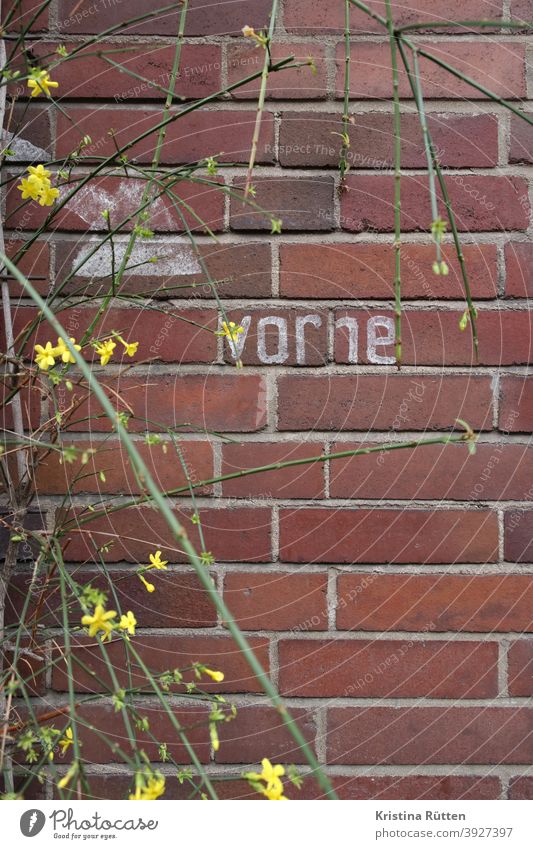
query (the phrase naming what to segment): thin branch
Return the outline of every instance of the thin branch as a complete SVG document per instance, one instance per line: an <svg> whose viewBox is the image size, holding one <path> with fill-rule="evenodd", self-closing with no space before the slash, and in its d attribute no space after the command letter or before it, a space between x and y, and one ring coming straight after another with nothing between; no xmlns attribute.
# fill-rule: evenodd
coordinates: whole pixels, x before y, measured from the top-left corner
<svg viewBox="0 0 533 849"><path fill-rule="evenodd" d="M397 369L401 368L402 352L401 330L402 320L401 283L401 121L397 56L397 40L395 35L390 0L386 0L387 24L391 56L392 80L393 86L394 124L394 218L395 238L394 242L395 262L395 277L394 281L395 303L395 352Z"/></svg>

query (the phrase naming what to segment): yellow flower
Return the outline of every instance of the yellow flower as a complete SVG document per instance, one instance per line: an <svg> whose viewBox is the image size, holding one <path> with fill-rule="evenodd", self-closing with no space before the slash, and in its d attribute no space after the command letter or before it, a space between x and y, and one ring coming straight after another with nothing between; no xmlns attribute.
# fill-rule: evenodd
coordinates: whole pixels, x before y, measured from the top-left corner
<svg viewBox="0 0 533 849"><path fill-rule="evenodd" d="M77 765L75 762L69 769L65 775L58 783L58 789L64 789L77 774Z"/></svg>
<svg viewBox="0 0 533 849"><path fill-rule="evenodd" d="M128 356L133 357L136 353L140 342L127 343L122 337L118 336L118 338L125 348L125 352Z"/></svg>
<svg viewBox="0 0 533 849"><path fill-rule="evenodd" d="M75 359L68 348L64 340L60 336L58 339L58 344L56 349L56 356L61 358L64 363L75 363ZM81 350L81 346L75 343L75 338L70 337L70 341L77 352Z"/></svg>
<svg viewBox="0 0 533 849"><path fill-rule="evenodd" d="M41 191L43 186L41 178L31 174L28 178L21 178L21 183L16 186L21 192L21 197L23 200L30 198L33 200L37 200Z"/></svg>
<svg viewBox="0 0 533 849"><path fill-rule="evenodd" d="M273 789L265 788L263 792L266 797L270 800L286 801L289 799L283 795L282 790L278 790L277 788Z"/></svg>
<svg viewBox="0 0 533 849"><path fill-rule="evenodd" d="M81 624L89 626L89 636L93 637L97 635L100 630L104 635L102 639L110 638L113 628L116 627L116 623L112 621L117 614L115 610L106 611L102 604L98 604L95 608L92 616L87 614L82 617Z"/></svg>
<svg viewBox="0 0 533 849"><path fill-rule="evenodd" d="M135 794L130 794L129 799L138 801L149 800L154 800L163 795L165 788L165 778L159 772L146 774L144 771L136 774L135 780L136 784Z"/></svg>
<svg viewBox="0 0 533 849"><path fill-rule="evenodd" d="M50 92L50 88L57 88L60 84L51 80L48 71L35 68L33 68L29 78L26 83L31 90L31 97L39 96L42 93L49 97L51 96Z"/></svg>
<svg viewBox="0 0 533 849"><path fill-rule="evenodd" d="M45 348L41 345L37 344L34 349L36 351L35 360L40 369L47 371L49 367L53 367L55 364L55 357L58 356L57 349L52 347L51 342L47 342Z"/></svg>
<svg viewBox="0 0 533 849"><path fill-rule="evenodd" d="M65 736L59 740L59 745L61 748L61 754L63 757L67 750L73 743L73 734L72 730L69 726L65 732Z"/></svg>
<svg viewBox="0 0 533 849"><path fill-rule="evenodd" d="M135 628L137 621L132 611L128 611L126 615L122 615L119 624L119 628L128 632L128 634L135 635Z"/></svg>
<svg viewBox="0 0 533 849"><path fill-rule="evenodd" d="M146 568L166 569L167 565L169 561L167 560L161 560L161 551L157 549L155 555L151 554L149 555L150 565Z"/></svg>
<svg viewBox="0 0 533 849"><path fill-rule="evenodd" d="M43 165L41 164L35 166L28 166L27 170L31 175L36 177L40 180L46 180L50 178L51 174L49 170L45 169Z"/></svg>
<svg viewBox="0 0 533 849"><path fill-rule="evenodd" d="M144 575L140 574L138 575L140 579L149 593L151 593L155 591L155 586L147 581L143 576Z"/></svg>
<svg viewBox="0 0 533 849"><path fill-rule="evenodd" d="M268 43L268 39L265 35L256 33L253 27L245 25L242 29L243 36L247 38L251 38L255 40L259 45L264 46Z"/></svg>
<svg viewBox="0 0 533 849"><path fill-rule="evenodd" d="M283 794L283 786L281 778L285 773L285 768L281 765L273 765L266 757L261 761L262 769L262 773L246 773L244 777L253 782L264 782L265 787L260 790L269 800L288 800Z"/></svg>
<svg viewBox="0 0 533 849"><path fill-rule="evenodd" d="M224 673L220 671L212 670L206 667L202 667L202 671L207 675L214 681L218 683L224 681Z"/></svg>
<svg viewBox="0 0 533 849"><path fill-rule="evenodd" d="M116 346L115 342L111 340L106 340L108 341L97 344L95 351L100 358L101 365L104 366L108 363L111 357Z"/></svg>
<svg viewBox="0 0 533 849"><path fill-rule="evenodd" d="M23 200L30 198L34 200L38 200L41 206L51 206L59 195L59 190L51 186L50 178L51 172L44 168L42 164L28 167L29 176L25 178L21 178L21 182L17 187L21 192L21 196Z"/></svg>
<svg viewBox="0 0 533 849"><path fill-rule="evenodd" d="M223 336L229 339L234 342L238 341L238 336L244 332L244 328L232 321L228 322L222 321L222 330L216 332L216 335Z"/></svg>
<svg viewBox="0 0 533 849"><path fill-rule="evenodd" d="M39 195L39 205L44 206L51 206L60 193L57 188L52 188L50 184L43 184L43 185Z"/></svg>

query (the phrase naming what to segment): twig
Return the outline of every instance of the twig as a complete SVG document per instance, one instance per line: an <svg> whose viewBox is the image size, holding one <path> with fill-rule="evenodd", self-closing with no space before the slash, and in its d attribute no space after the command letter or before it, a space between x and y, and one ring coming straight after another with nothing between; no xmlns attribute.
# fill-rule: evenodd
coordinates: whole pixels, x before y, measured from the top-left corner
<svg viewBox="0 0 533 849"><path fill-rule="evenodd" d="M248 167L244 192L245 197L250 193L251 183L256 157L264 108L267 86L272 62L271 55L271 46L274 34L278 9L278 0L273 0L268 31L264 48L265 52L257 109Z"/></svg>
<svg viewBox="0 0 533 849"><path fill-rule="evenodd" d="M395 238L394 242L395 260L395 277L394 281L395 303L395 352L397 369L401 368L402 352L401 330L402 320L401 285L401 122L397 57L397 42L394 29L390 0L386 0L387 25L390 45L393 88L394 120L394 215Z"/></svg>

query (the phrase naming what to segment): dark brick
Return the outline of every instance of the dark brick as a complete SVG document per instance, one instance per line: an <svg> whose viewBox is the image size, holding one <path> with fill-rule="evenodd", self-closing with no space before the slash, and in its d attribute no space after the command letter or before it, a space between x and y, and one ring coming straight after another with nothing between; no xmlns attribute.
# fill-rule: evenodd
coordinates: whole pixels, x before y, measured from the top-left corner
<svg viewBox="0 0 533 849"><path fill-rule="evenodd" d="M334 183L332 178L324 176L308 177L284 177L254 179L253 184L257 191L254 201L263 209L267 211L268 215L263 214L235 197L231 199L230 225L233 230L242 231L258 231L271 229L271 217L282 219L282 231L328 231L332 229ZM244 186L243 179L237 179L234 183L236 190L242 190Z"/></svg>

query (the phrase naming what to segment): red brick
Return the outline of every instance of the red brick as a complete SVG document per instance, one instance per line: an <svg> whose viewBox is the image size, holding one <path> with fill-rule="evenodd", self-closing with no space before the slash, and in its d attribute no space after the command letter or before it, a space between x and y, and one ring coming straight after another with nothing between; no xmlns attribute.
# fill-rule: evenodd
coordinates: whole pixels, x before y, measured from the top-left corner
<svg viewBox="0 0 533 849"><path fill-rule="evenodd" d="M252 789L249 783L243 780L229 780L224 781L223 779L213 782L219 799L224 800L233 800L246 799L256 801L267 801L267 799ZM284 783L284 795L290 800L311 800L325 798L324 794L315 778L308 772L303 778L303 785L299 788L295 787L285 776Z"/></svg>
<svg viewBox="0 0 533 849"><path fill-rule="evenodd" d="M0 510L0 556L4 558L7 551L10 538L12 533L21 527L28 531L43 531L46 526L46 513L35 510L31 510L25 514L22 520L15 518L15 514L5 505ZM39 549L37 544L31 537L24 541L19 543L17 553L17 561L33 561Z"/></svg>
<svg viewBox="0 0 533 849"><path fill-rule="evenodd" d="M11 672L17 672L18 680L24 682L25 694L32 696L43 695L46 691L46 675L47 669L46 648L41 638L37 633L37 637L31 640L22 637L18 653L18 657L15 664L15 654L13 650L7 650L6 645L13 645L13 642L6 642L0 652L0 669L7 680ZM10 606L9 594L6 599L6 623L20 625L20 618L9 623L8 614ZM22 689L17 689L16 695L22 696Z"/></svg>
<svg viewBox="0 0 533 849"><path fill-rule="evenodd" d="M445 800L488 799L499 799L501 795L500 779L493 777L449 775L371 776L338 776L329 774L336 792L342 800L359 799L441 799ZM131 776L114 773L110 776L98 774L89 776L90 792L82 795L81 799L125 799L131 790ZM226 800L267 800L258 795L246 781L217 779L215 775L210 777L219 799ZM298 789L289 783L285 782L284 793L291 800L326 799L325 795L315 780L306 775L302 788ZM163 799L189 799L194 791L189 787L168 775ZM197 793L193 799L202 798Z"/></svg>
<svg viewBox="0 0 533 849"><path fill-rule="evenodd" d="M178 668L183 671L185 681L196 681L195 674L189 669L194 662L202 662L207 666L224 672L225 677L221 685L202 678L201 687L204 691L232 693L247 692L262 692L261 686L250 671L247 661L236 647L232 637L202 636L142 635L132 641L144 663L152 673L160 673ZM77 692L101 692L108 686L114 688L109 680L109 675L100 648L93 642L79 640L72 648ZM106 646L108 656L115 669L120 684L129 680L123 641L113 641ZM52 675L52 688L62 692L68 689L67 665L61 661L55 664ZM263 637L252 637L248 640L264 668L268 671L268 640ZM150 691L150 686L143 671L132 661L132 686ZM77 663L77 658L102 679L102 684ZM182 691L182 686L172 688Z"/></svg>
<svg viewBox="0 0 533 849"><path fill-rule="evenodd" d="M530 469L533 462L533 449L523 444L506 444L502 441L495 443L477 443L475 455L471 455L465 445L429 445L407 450L383 452L332 461L330 468L330 493L331 497L377 499L443 499L455 501L497 501L505 499L522 499L530 484ZM343 441L334 444L330 451L338 452L365 447L368 443L347 443Z"/></svg>
<svg viewBox="0 0 533 849"><path fill-rule="evenodd" d="M5 245L7 257L14 261L20 251L24 251L16 261L17 268L32 281L47 281L49 277L50 261L49 241L38 240L26 247L26 242L19 238L11 238Z"/></svg>
<svg viewBox="0 0 533 849"><path fill-rule="evenodd" d="M477 365L471 329L462 332L459 325L464 311L415 311L409 309L402 312L402 363L416 365ZM477 327L479 347L478 365L522 365L531 363L533 358L533 315L528 311L484 311L479 312ZM368 357L366 325L368 320L378 317L385 317L390 320L391 336L393 336L394 314L392 310L381 310L377 312L366 310L340 310L335 313L337 319L348 316L356 319L359 327L357 361L361 363L373 362ZM349 347L349 329L343 326L335 328L335 360L339 363L350 363L356 361ZM389 344L379 344L373 350L378 356L394 358L394 340ZM375 331L377 338L387 338L387 329L378 326Z"/></svg>
<svg viewBox="0 0 533 849"><path fill-rule="evenodd" d="M24 387L17 393L21 400L23 426L25 430L34 429L38 427L40 422L41 402L41 392L42 388L40 382L34 382L29 389ZM2 379L0 382L0 405L1 403L4 419L4 428L13 429L13 417L12 413L13 397L8 401L4 400L12 393L13 389L7 380Z"/></svg>
<svg viewBox="0 0 533 849"><path fill-rule="evenodd" d="M533 776L528 776L525 775L521 776L515 776L510 779L509 790L509 799L524 800L529 800L533 799Z"/></svg>
<svg viewBox="0 0 533 849"><path fill-rule="evenodd" d="M394 252L391 244L356 243L312 244L290 243L280 245L280 288L283 297L326 298L336 299L359 298L369 299L393 297L394 265ZM436 250L431 246L403 242L402 248L402 293L405 298L439 299L462 298L464 291L458 264L453 247L446 247L443 254L451 269L448 277L436 276L431 272ZM496 297L497 283L496 251L493 245L463 245L465 261L474 297L481 299Z"/></svg>
<svg viewBox="0 0 533 849"><path fill-rule="evenodd" d="M359 799L396 800L404 799L457 800L499 799L501 794L500 780L495 777L448 775L413 775L407 776L339 776L333 778L334 787L341 800Z"/></svg>
<svg viewBox="0 0 533 849"><path fill-rule="evenodd" d="M282 219L282 231L328 231L333 229L333 199L334 185L332 177L325 176L303 177L284 177L254 179L253 184L257 191L254 201L268 213L264 214L233 196L231 200L230 225L233 230L243 231L271 230L271 217ZM240 192L244 186L244 180L236 179L233 186Z"/></svg>
<svg viewBox="0 0 533 849"><path fill-rule="evenodd" d="M112 60L122 66L124 71L112 66L102 58L94 55L94 45L89 45L67 61L61 62L54 70L53 79L59 83L58 91L62 99L74 98L88 100L113 99L118 103L134 100L165 100L175 53L175 45L164 45L152 42L140 45L136 42L124 43L124 51L117 53L117 43L99 41L98 50L103 54L110 51ZM212 44L182 44L181 71L175 86L175 98L202 98L213 94L221 89L221 46ZM36 58L52 54L56 51L57 43L40 41L32 43L32 50ZM28 90L25 84L13 84L11 91L20 97L28 97ZM139 75L142 79L133 76L127 72ZM74 51L71 45L68 52Z"/></svg>
<svg viewBox="0 0 533 849"><path fill-rule="evenodd" d="M158 591L155 603L150 603L146 590L134 571L113 570L110 576L122 613L132 608L138 620L138 628L203 628L216 626L217 617L215 609L207 593L194 573L170 569L157 575ZM62 627L61 616L61 597L58 581L54 580L33 591L25 620L30 622L38 603L42 602L39 623ZM30 585L31 577L28 573L17 573L12 580L6 612L9 622L13 624L19 621ZM100 572L77 568L71 575L79 585L89 584L107 592L111 610L115 604L107 578ZM77 627L82 614L79 604L73 603L69 612L70 619Z"/></svg>
<svg viewBox="0 0 533 849"><path fill-rule="evenodd" d="M50 271L50 255L48 242L38 240L26 249L19 259L14 259L19 251L24 248L24 240L10 238L6 243L5 247L7 256L14 261L18 270L30 280L39 294L46 295L49 289ZM24 291L23 286L13 278L10 282L10 291L13 296L21 295Z"/></svg>
<svg viewBox="0 0 533 849"><path fill-rule="evenodd" d="M497 676L498 644L493 643L381 640L343 640L338 638L330 641L300 640L281 640L279 646L280 684L281 693L288 697L344 697L367 698L372 697L395 698L415 697L436 698L485 698L497 696Z"/></svg>
<svg viewBox="0 0 533 849"><path fill-rule="evenodd" d="M336 708L330 709L328 719L329 737L327 758L329 763L346 764L409 764L432 763L481 764L530 763L533 752L533 736L531 730L533 713L530 709L518 707L406 707Z"/></svg>
<svg viewBox="0 0 533 849"><path fill-rule="evenodd" d="M258 763L265 755L266 751L271 762L295 763L303 763L305 758L284 724L278 711L271 707L255 706L243 706L238 709L236 720L219 725L220 749L216 754L217 763ZM290 711L306 740L313 747L316 731L314 714L299 707Z"/></svg>
<svg viewBox="0 0 533 849"><path fill-rule="evenodd" d="M323 574L302 573L298 574L274 572L260 574L256 572L250 573L236 572L226 574L224 584L224 594L226 603L240 627L245 630L296 630L309 631L326 630L328 626L327 609L327 576Z"/></svg>
<svg viewBox="0 0 533 849"><path fill-rule="evenodd" d="M139 341L139 348L133 357L128 357L119 341L112 359L118 364L157 361L179 363L210 363L217 357L217 346L215 332L218 323L217 314L214 310L173 310L166 311L148 308L109 308L97 324L93 335L101 338L114 332L122 334L126 341ZM76 309L55 313L64 328L78 340L82 338L97 313L96 308ZM33 356L33 346L37 343L44 344L51 339L54 343L57 336L44 318L30 338L25 350L26 356ZM16 311L14 325L16 335L20 334L37 315L38 310L23 306ZM82 350L87 361L99 362L98 355L88 346Z"/></svg>
<svg viewBox="0 0 533 849"><path fill-rule="evenodd" d="M484 632L533 631L532 605L533 581L529 575L461 575L365 574L357 573L338 577L337 629L344 630L386 631L390 630L411 631L467 631Z"/></svg>
<svg viewBox="0 0 533 849"><path fill-rule="evenodd" d="M240 0L238 4L229 3L225 0L212 0L207 6L203 0L190 0L186 18L185 35L192 36L221 35L227 34L242 36L243 22L260 29L268 23L271 4L268 0ZM68 33L93 34L144 14L152 9L154 12L166 5L158 0L130 0L126 12L120 3L111 3L99 8L90 0L84 0L76 5L74 13L69 0L60 0L59 11L59 30ZM129 35L134 34L175 36L179 30L180 6L176 10L157 15L138 24L128 27L125 32Z"/></svg>
<svg viewBox="0 0 533 849"><path fill-rule="evenodd" d="M419 45L438 60L445 62L505 99L519 99L526 96L525 64L524 46L507 40L491 42L490 73L487 67L487 53L486 42L482 39L476 42L445 38L438 42L432 42ZM350 94L351 98L390 98L392 80L390 50L389 43L358 42L352 46L351 55ZM428 98L447 98L485 99L484 95L467 83L462 81L430 60L421 56L420 61L421 83L424 96ZM337 97L343 97L344 85L344 44L339 44L337 48L337 74L336 89ZM399 69L400 97L411 98L412 94L406 73L400 62Z"/></svg>
<svg viewBox="0 0 533 849"><path fill-rule="evenodd" d="M192 163L213 155L221 162L248 162L255 120L255 112L218 110L193 112L169 125L161 148L160 159L162 164ZM117 149L109 132L113 127L116 143L120 146L125 145L134 137L159 124L161 120L161 111L153 108L144 108L133 113L131 109L102 107L98 108L76 107L69 109L68 116L58 114L57 147L57 156L66 156L77 147L82 137L89 134L93 143L83 149L83 157L110 156ZM274 126L273 115L267 111L263 115L256 162L270 165L274 159ZM129 150L129 156L141 162L152 162L159 133L155 132Z"/></svg>
<svg viewBox="0 0 533 849"><path fill-rule="evenodd" d="M393 10L395 26L405 26L415 23L485 19L489 16L486 0L448 0L445 9L436 8L434 0L413 0L407 5L398 5ZM344 32L344 10L341 4L321 5L312 0L286 0L284 15L284 24L287 30L301 35L310 34L332 34ZM350 14L350 27L352 35L362 32L384 33L384 27L365 13L351 5ZM386 17L386 8L383 0L370 0L366 4L373 13ZM502 2L490 2L490 20L500 19L502 15ZM438 32L442 35L444 31L439 28Z"/></svg>
<svg viewBox="0 0 533 849"><path fill-rule="evenodd" d="M86 704L77 709L79 736L83 749L83 759L89 763L106 763L113 762L124 763L122 752L133 758L133 752L128 743L128 733L121 714L110 704ZM143 749L152 763L161 761L158 744L153 739L167 743L169 756L178 763L189 764L191 759L184 744L181 740L170 719L159 702L152 700L147 704L140 701L137 706L140 716L147 718L150 726L148 733L136 730L137 746ZM205 707L171 707L172 713L179 724L184 730L200 762L205 763L209 762L210 748L208 725L208 712ZM113 751L112 746L120 746L120 751Z"/></svg>
<svg viewBox="0 0 533 849"><path fill-rule="evenodd" d="M458 416L478 430L491 428L492 402L489 378L449 375L438 377L418 375L412 377L393 374L384 377L369 375L315 377L311 376L285 376L279 378L279 430L286 430L396 430L400 429L417 430L450 428Z"/></svg>
<svg viewBox="0 0 533 849"><path fill-rule="evenodd" d="M511 0L511 4L510 15L512 19L522 20L526 22L530 22L532 17L531 12L531 8L529 0Z"/></svg>
<svg viewBox="0 0 533 849"><path fill-rule="evenodd" d="M506 244L505 249L506 280L505 289L505 293L507 297L529 298L533 296L533 245L529 242L513 242Z"/></svg>
<svg viewBox="0 0 533 849"><path fill-rule="evenodd" d="M254 27L259 30L266 27L270 19L271 5L270 0L241 0L237 4L229 3L225 0L216 0L207 4L202 0L192 0L186 19L186 35L231 35L242 36L242 28L244 24Z"/></svg>
<svg viewBox="0 0 533 849"><path fill-rule="evenodd" d="M287 508L280 511L280 558L286 562L333 563L419 563L424 564L464 562L496 562L498 549L498 525L496 512L452 509L447 510L395 509L298 508L294 510Z"/></svg>
<svg viewBox="0 0 533 849"><path fill-rule="evenodd" d="M511 134L510 139L509 162L514 164L518 163L525 164L533 164L533 130L530 124L514 115L511 115Z"/></svg>
<svg viewBox="0 0 533 849"><path fill-rule="evenodd" d="M7 124L8 132L13 133L18 143L10 142L10 146L16 149L16 156L8 157L11 162L32 162L38 153L20 143L25 141L43 150L47 159L49 153L51 158L52 151L51 114L49 109L38 104L25 104L14 107L12 117Z"/></svg>
<svg viewBox="0 0 533 849"><path fill-rule="evenodd" d="M4 203L6 208L5 219L5 228L14 231L17 242L22 237L27 240L23 231L35 231L40 228L46 216L44 209L34 202L26 200L22 203L20 191L16 187L25 172L21 171L17 174L10 173L8 176L4 169L4 190L5 198ZM21 284L17 284L19 292Z"/></svg>
<svg viewBox="0 0 533 849"><path fill-rule="evenodd" d="M64 495L66 491L77 493L140 494L141 488L132 467L127 450L116 440L96 441L85 440L69 443L81 450L90 449L95 452L89 456L88 462L83 465L79 454L73 463L60 462L61 458L57 452L51 452L42 462L38 471L38 491L43 494ZM148 445L144 442L136 441L135 446L161 490L166 491L185 487L180 496L189 496L187 478L178 454L171 441L162 444ZM178 445L190 479L194 483L213 477L213 449L209 442L179 440ZM204 494L211 492L211 487L195 490Z"/></svg>
<svg viewBox="0 0 533 849"><path fill-rule="evenodd" d="M428 124L441 165L451 167L494 167L498 161L498 125L493 115L466 115L429 113ZM282 112L279 146L279 159L282 166L295 167L327 167L338 168L342 143L338 135L344 130L340 113ZM354 116L354 123L349 125L350 148L347 155L350 168L362 168L391 169L394 163L393 115L381 112L365 112ZM413 114L402 115L402 166L406 168L427 168L427 161L418 117ZM478 142L483 137L483 150Z"/></svg>
<svg viewBox="0 0 533 849"><path fill-rule="evenodd" d="M79 189L54 218L52 228L69 231L106 231L106 225L101 211L109 210L112 225L116 226L130 216L134 217L123 226L124 231L131 231L135 224L135 215L142 205L142 197L146 181L115 176L95 178ZM224 195L220 189L181 181L172 188L172 192L188 226L197 232L205 230L220 231L223 226ZM44 224L50 210L32 203L20 207L20 193L13 182L7 194L8 221L10 227L31 230ZM161 193L149 207L150 216L146 224L155 231L162 232L180 233L184 231L184 224L171 199ZM60 189L63 197L70 193L75 186L71 185ZM184 204L190 205L192 212L186 211Z"/></svg>
<svg viewBox="0 0 533 849"><path fill-rule="evenodd" d="M129 0L127 10L123 7L121 2L100 4L91 3L90 0L81 0L73 8L71 3L66 0L59 0L58 13L58 30L66 34L97 34L112 27L118 27L116 34L121 35L141 34L146 35L176 35L179 29L180 9L178 5L175 9L152 17L137 24L124 27L119 26L134 18L138 17L149 12L155 12L166 4L160 4L155 0Z"/></svg>
<svg viewBox="0 0 533 849"><path fill-rule="evenodd" d="M131 775L120 774L114 771L110 776L98 773L87 776L90 787L90 792L82 793L81 799L127 799L133 788ZM229 776L225 774L219 778L215 774L210 774L210 780L218 799L225 800L245 800L268 801L265 797L254 791L248 782L243 779L239 780L240 770L236 775ZM187 781L182 782L173 776L167 774L164 794L161 800L179 800L202 801L204 792L210 799L209 794L198 775L192 775L195 786L202 786L202 795ZM284 794L293 799L304 798L315 798L315 796L310 797L308 788L310 781L306 778L305 789L299 790L287 782Z"/></svg>
<svg viewBox="0 0 533 849"><path fill-rule="evenodd" d="M229 312L228 317L241 325L245 316L250 317L250 324L243 339L244 345L241 356L244 365L290 365L323 366L328 360L328 313L324 310L313 310L311 315L319 321L318 326L310 322L303 323L305 318L310 316L309 309L278 309L274 306L261 310L244 309ZM226 362L235 362L234 352L230 351L229 342L224 349ZM282 321L285 333L272 319L276 322Z"/></svg>
<svg viewBox="0 0 533 849"><path fill-rule="evenodd" d="M154 239L149 242L152 255L160 258L158 263L125 273L121 289L124 293L141 294L160 299L169 298L188 298L192 296L202 299L213 297L213 291L192 246L173 238L171 242ZM255 298L268 297L271 292L271 269L270 248L267 243L249 241L240 243L226 243L197 245L199 252L220 295L226 298L251 297ZM90 292L105 294L109 289L107 254L101 260L98 252L84 272L86 276L76 275L64 287L65 294L70 293L90 283ZM56 241L56 277L60 285L93 246L93 242L84 238L74 242Z"/></svg>
<svg viewBox="0 0 533 849"><path fill-rule="evenodd" d="M533 696L533 641L520 640L511 644L508 653L508 682L509 694L512 696Z"/></svg>
<svg viewBox="0 0 533 849"><path fill-rule="evenodd" d="M446 176L447 186L458 229L467 232L510 230L525 230L529 225L530 209L525 181L518 177L499 177L455 174ZM341 224L343 229L353 232L360 232L371 229L381 232L394 231L394 179L392 175L353 175L346 178L346 189L341 198ZM402 230L407 231L428 230L431 220L430 199L425 176L404 176L402 178ZM447 219L445 208L440 202L440 216Z"/></svg>
<svg viewBox="0 0 533 849"><path fill-rule="evenodd" d="M27 799L41 800L46 798L46 787L40 783L37 778L33 779L28 782L27 774L17 774L15 773L13 777L13 785L15 792ZM4 793L11 792L11 786L6 787L4 777L0 781L0 792Z"/></svg>
<svg viewBox="0 0 533 849"><path fill-rule="evenodd" d="M153 509L136 507L116 512L76 527L76 518L71 516L72 528L66 536L70 541L64 555L71 561L93 561L96 547L113 543L108 552L101 554L106 562L119 562L142 563L147 561L148 554L156 548L163 549L163 557L172 562L188 562L181 546L177 545L163 517ZM270 510L266 508L237 507L215 509L211 508L199 509L206 547L218 561L264 562L270 560ZM191 511L176 511L177 517L183 524L193 544L200 551L198 528L190 522Z"/></svg>
<svg viewBox="0 0 533 849"><path fill-rule="evenodd" d="M268 75L267 99L324 99L327 95L327 70L324 48L312 42L278 43L274 40L271 50L272 59L274 63L293 56L295 61L287 64L304 64L298 68L283 68ZM251 46L248 42L228 46L227 70L228 84L233 84L263 70L264 52L262 47ZM232 97L239 99L257 99L262 81L258 78L231 92ZM316 70L315 74L307 63L312 56Z"/></svg>
<svg viewBox="0 0 533 849"><path fill-rule="evenodd" d="M121 397L133 411L135 418L130 420L129 427L130 431L145 431L145 419L148 415L152 422L152 431L159 423L162 430L179 425L181 430L207 429L228 432L234 431L243 432L261 430L266 424L266 387L263 379L257 375L241 374L231 374L225 375L213 373L208 375L181 374L177 375L145 375L121 378L114 389L120 391ZM80 419L85 415L101 417L91 421L91 430L95 432L112 430L112 426L94 398L89 404L84 403L80 410ZM118 402L115 393L110 393L112 402L118 411L127 411L127 406ZM82 420L69 425L70 430L87 430L87 423Z"/></svg>
<svg viewBox="0 0 533 849"><path fill-rule="evenodd" d="M502 377L500 393L500 407L499 424L500 430L514 432L531 432L533 428L533 380L529 377L506 375Z"/></svg>
<svg viewBox="0 0 533 849"><path fill-rule="evenodd" d="M505 559L513 562L533 562L533 510L516 508L506 512L504 516L504 530L505 534L504 551ZM530 500L533 494L531 485L524 493L522 500Z"/></svg>
<svg viewBox="0 0 533 849"><path fill-rule="evenodd" d="M223 483L223 495L238 497L291 498L322 498L324 494L324 472L322 463L312 463L235 478ZM223 457L222 474L227 475L241 470L317 456L324 452L324 443L283 441L283 443L264 443L260 442L228 443L223 446Z"/></svg>
<svg viewBox="0 0 533 849"><path fill-rule="evenodd" d="M10 20L6 30L11 31L17 31L22 28L26 29L33 18L36 17L35 21L32 25L30 31L46 30L49 25L49 6L37 15L37 10L43 4L38 0L15 0L8 4L2 16L3 22L15 7L14 13Z"/></svg>

